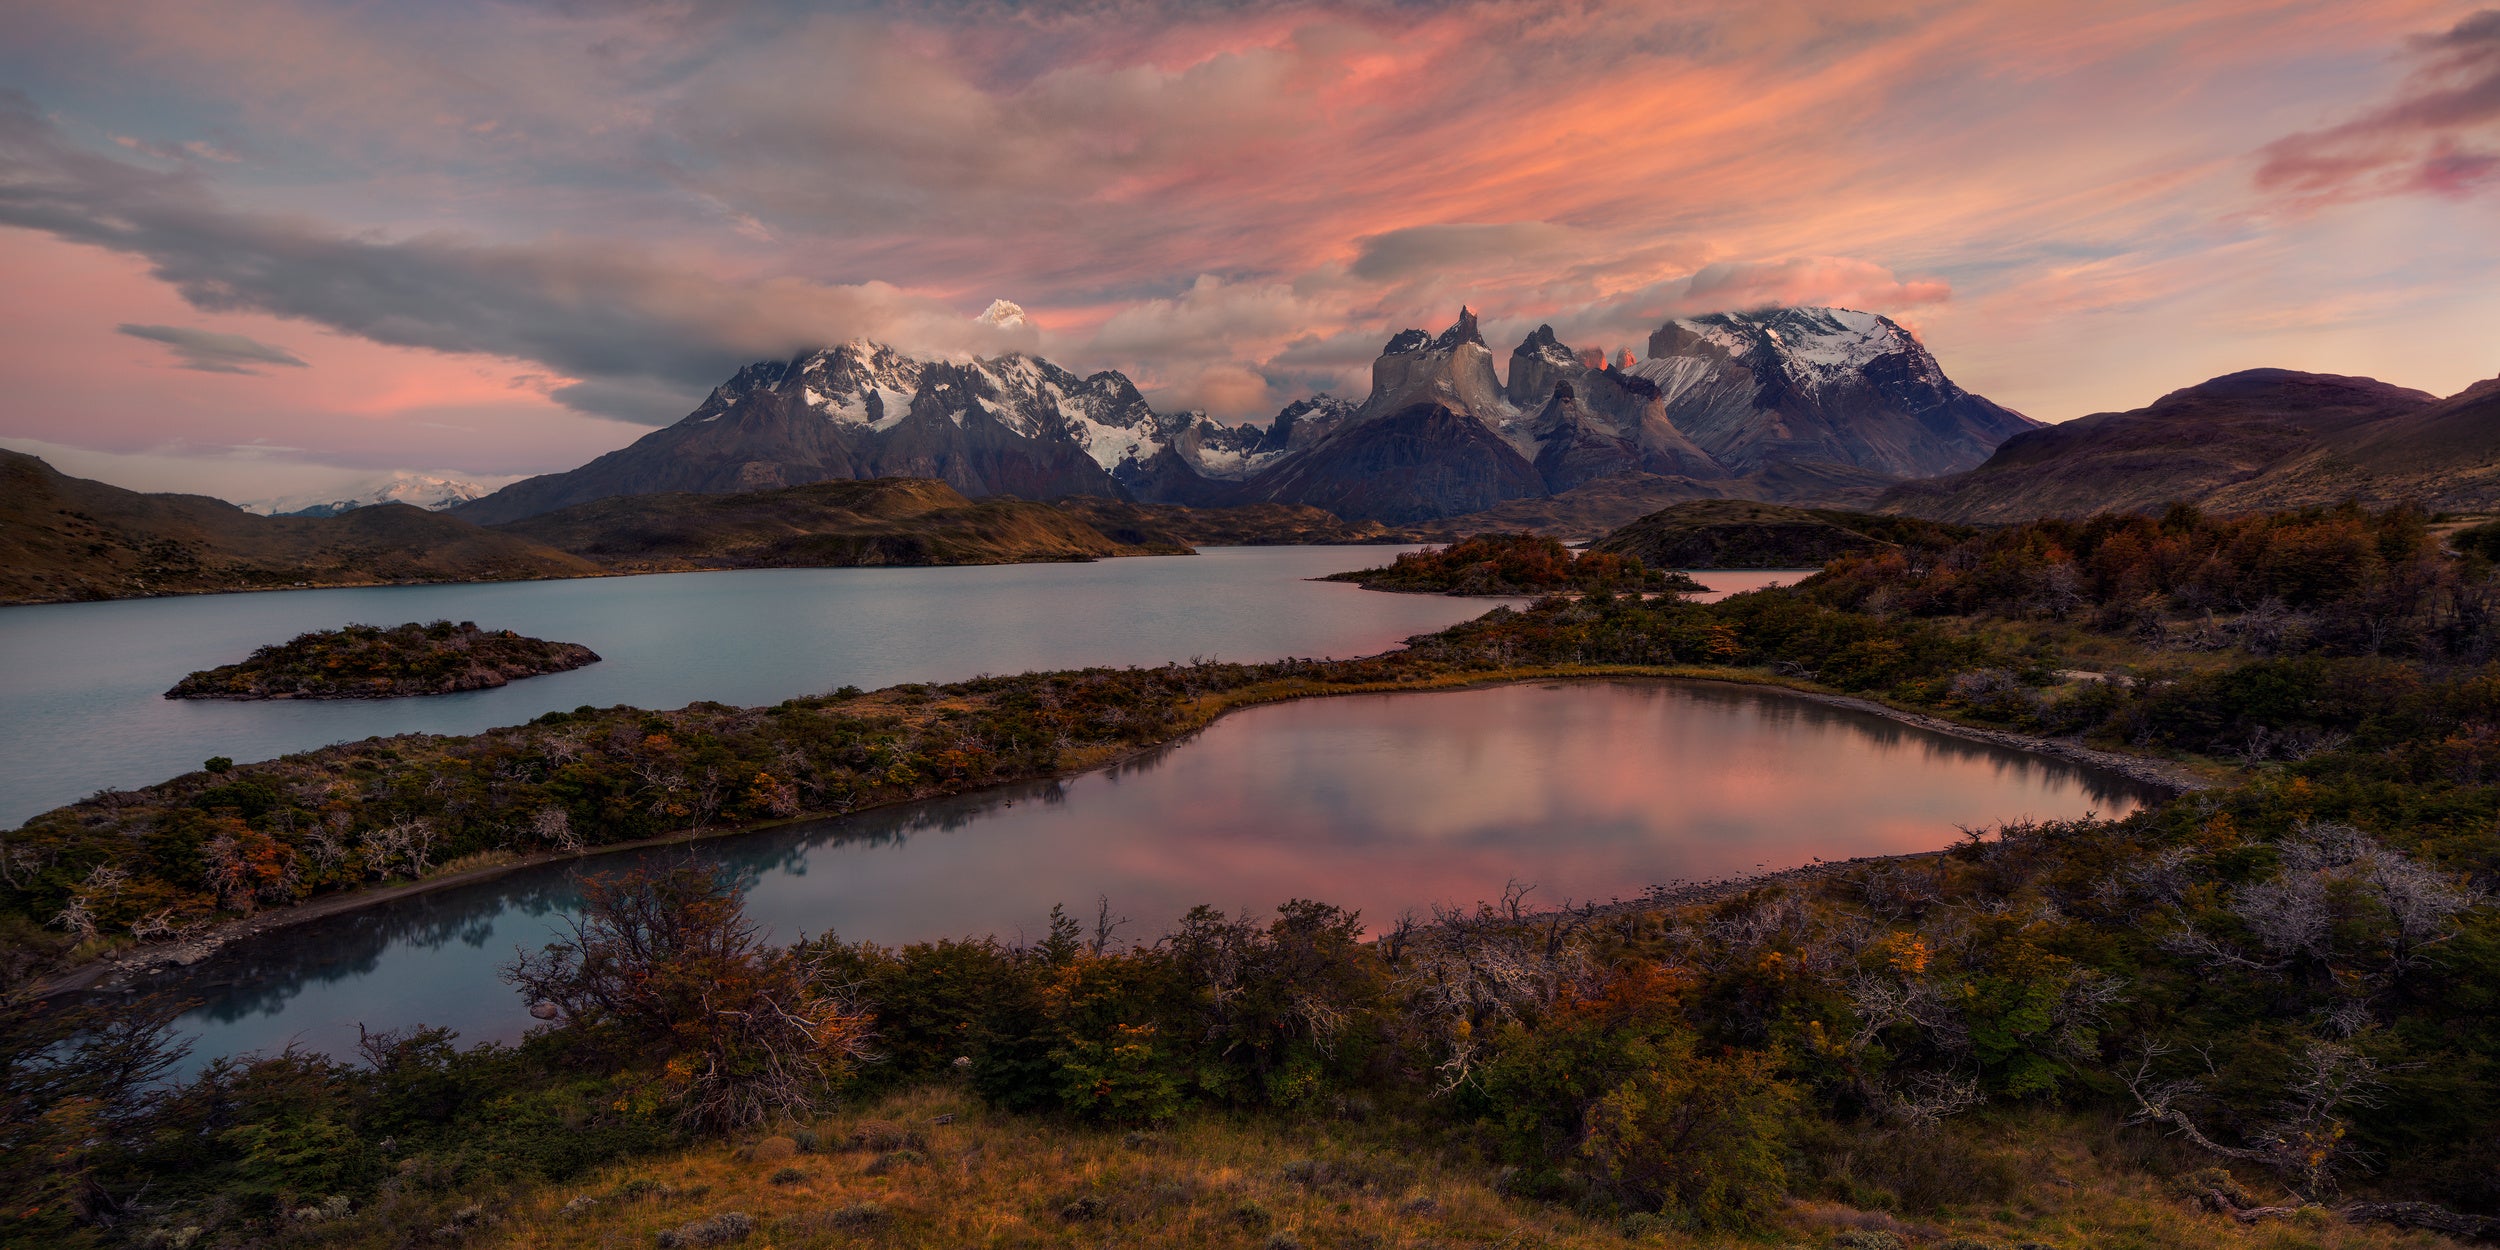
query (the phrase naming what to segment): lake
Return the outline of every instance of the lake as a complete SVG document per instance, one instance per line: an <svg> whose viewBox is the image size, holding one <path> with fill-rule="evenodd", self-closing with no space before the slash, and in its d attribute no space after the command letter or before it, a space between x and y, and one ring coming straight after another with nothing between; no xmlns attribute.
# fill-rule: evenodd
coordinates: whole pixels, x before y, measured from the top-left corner
<svg viewBox="0 0 2500 1250"><path fill-rule="evenodd" d="M413 732L466 734L588 704L674 708L700 699L755 706L854 684L864 688L1042 669L1179 662L1198 657L1242 661L1370 655L1489 610L1489 601L1387 594L1307 578L1380 564L1409 547L1248 547L1209 549L1199 556L971 567L756 570L552 581L249 593L0 608L0 830L106 787L142 787L198 768L210 755L248 762L368 736ZM312 629L459 619L591 647L603 662L490 690L395 700L236 702L162 699L162 692L191 671L242 660L254 649Z"/></svg>
<svg viewBox="0 0 2500 1250"><path fill-rule="evenodd" d="M1939 849L1961 828L2012 819L2125 814L2150 795L2133 783L2054 760L1928 732L1771 690L1702 682L1600 681L1320 699L1248 709L1134 762L1073 778L712 840L691 850L746 882L751 913L781 941L826 932L890 943L963 935L1037 936L1053 903L1091 920L1098 898L1130 922L1123 935L1151 939L1195 903L1261 912L1299 896L1356 908L1376 927L1405 912L1496 897L1511 880L1534 883L1543 902L1637 896L1647 886L1848 857ZM450 1026L470 1041L516 1037L530 1022L495 970L521 947L537 948L576 899L576 874L689 851L682 848L551 865L302 925L228 948L171 983L203 1003L183 1024L201 1040L194 1060L288 1044L347 1054L357 1027Z"/></svg>

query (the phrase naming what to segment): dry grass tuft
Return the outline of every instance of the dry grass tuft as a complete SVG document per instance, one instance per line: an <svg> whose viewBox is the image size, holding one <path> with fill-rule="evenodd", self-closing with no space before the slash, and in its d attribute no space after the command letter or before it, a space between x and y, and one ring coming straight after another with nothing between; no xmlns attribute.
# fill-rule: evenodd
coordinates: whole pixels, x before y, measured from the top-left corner
<svg viewBox="0 0 2500 1250"><path fill-rule="evenodd" d="M753 1221L743 1246L790 1250L842 1247L1220 1247L1229 1250L1472 1250L1514 1246L1566 1250L1720 1246L1814 1250L1897 1237L1908 1250L2206 1250L2456 1250L2436 1235L2347 1226L2321 1211L2247 1228L2178 1197L2171 1155L2113 1135L2101 1124L2038 1114L1958 1127L1964 1156L2027 1178L2012 1195L1981 1194L1917 1216L1834 1201L1797 1202L1766 1239L1695 1240L1658 1217L1591 1217L1496 1192L1496 1169L1422 1148L1394 1124L1295 1123L1202 1116L1146 1133L1090 1128L990 1111L959 1089L931 1088L897 1096L791 1135L841 1145L841 1153L803 1156L804 1168L765 1159L762 1148L715 1146L614 1169L582 1184L543 1191L513 1203L506 1218L469 1242L531 1250L647 1247L710 1219L741 1213Z"/></svg>

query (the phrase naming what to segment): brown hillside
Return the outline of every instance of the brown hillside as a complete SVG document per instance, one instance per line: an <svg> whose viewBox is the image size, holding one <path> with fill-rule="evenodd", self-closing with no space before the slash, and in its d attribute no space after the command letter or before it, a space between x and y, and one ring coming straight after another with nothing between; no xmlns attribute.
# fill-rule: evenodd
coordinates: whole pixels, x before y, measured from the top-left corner
<svg viewBox="0 0 2500 1250"><path fill-rule="evenodd" d="M2447 400L2369 379L2268 369L2232 374L2163 397L2143 410L2090 416L2015 436L1976 470L1894 487L1876 505L1878 511L1978 523L2013 522L2041 516L2080 516L2103 511L2152 511L2181 500L2218 512L2243 513L2356 500L2371 504L2409 502L2436 509L2486 508L2500 502L2500 384L2485 383Z"/></svg>
<svg viewBox="0 0 2500 1250"><path fill-rule="evenodd" d="M678 492L599 499L495 527L494 531L546 544L622 572L711 568L975 564L1083 560L1111 556L1187 550L1185 546L1145 549L1113 542L1076 517L1045 504L1008 499L972 500L940 481L912 478L828 481L770 491L724 495Z"/></svg>
<svg viewBox="0 0 2500 1250"><path fill-rule="evenodd" d="M145 494L65 475L34 456L0 450L0 603L37 603L306 585L333 586L435 581L481 581L576 576L600 572L597 565L518 536L487 531L462 521L401 504L377 505L330 518L261 517L216 499L195 495Z"/></svg>
<svg viewBox="0 0 2500 1250"><path fill-rule="evenodd" d="M1387 527L1375 522L1348 523L1329 512L1305 505L1265 503L1226 507L1190 507L1174 504L1145 504L1085 496L1059 500L1055 505L1118 543L1149 546L1322 545L1385 543L1420 540L1415 527Z"/></svg>

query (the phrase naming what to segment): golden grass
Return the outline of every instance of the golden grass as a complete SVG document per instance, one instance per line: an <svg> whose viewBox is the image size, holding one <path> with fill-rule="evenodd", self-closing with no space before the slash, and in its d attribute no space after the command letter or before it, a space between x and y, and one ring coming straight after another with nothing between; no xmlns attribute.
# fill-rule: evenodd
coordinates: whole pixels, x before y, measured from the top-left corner
<svg viewBox="0 0 2500 1250"><path fill-rule="evenodd" d="M1151 1133L1128 1133L992 1112L959 1088L931 1088L895 1096L815 1125L817 1151L792 1154L786 1140L720 1144L618 1167L525 1197L509 1207L470 1244L545 1250L656 1246L663 1232L730 1211L749 1216L755 1231L737 1244L758 1250L812 1250L817 1247L1218 1247L1374 1250L1476 1247L1823 1247L1850 1228L1894 1231L1915 1248L1966 1238L2003 1250L2175 1250L2221 1246L2260 1250L2444 1250L2455 1244L2433 1235L2351 1226L2318 1209L2251 1228L2198 1209L2110 1148L2111 1136L2068 1118L2031 1114L1958 1130L1963 1157L2019 1181L2013 1195L1924 1219L1905 1219L1831 1202L1794 1202L1779 1227L1760 1237L1698 1238L1653 1232L1628 1240L1621 1223L1497 1193L1495 1169L1400 1139L1395 1125L1199 1116Z"/></svg>
<svg viewBox="0 0 2500 1250"><path fill-rule="evenodd" d="M427 879L449 876L479 869L517 864L522 856L510 849L491 849L461 856L434 867L425 874Z"/></svg>

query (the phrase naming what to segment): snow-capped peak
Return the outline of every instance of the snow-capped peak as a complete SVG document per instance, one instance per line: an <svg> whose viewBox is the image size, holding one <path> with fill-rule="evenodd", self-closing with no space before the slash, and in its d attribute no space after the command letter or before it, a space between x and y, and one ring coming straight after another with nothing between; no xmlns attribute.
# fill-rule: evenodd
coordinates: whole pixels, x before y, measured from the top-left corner
<svg viewBox="0 0 2500 1250"><path fill-rule="evenodd" d="M1738 313L1716 313L1680 319L1674 323L1738 356L1767 344L1784 357L1824 370L1858 369L1882 357L1919 346L1909 333L1882 315L1853 310L1823 307L1802 307Z"/></svg>
<svg viewBox="0 0 2500 1250"><path fill-rule="evenodd" d="M986 310L974 319L980 323L1003 329L1017 329L1030 327L1031 323L1024 309L1013 302L1002 298L993 300Z"/></svg>
<svg viewBox="0 0 2500 1250"><path fill-rule="evenodd" d="M1905 354L1912 359L1911 376L1935 386L1948 385L1932 358L1910 333L1881 314L1828 307L1796 307L1747 312L1713 313L1670 321L1651 341L1651 357L1630 371L1671 390L1699 379L1703 362L1678 347L1697 340L1754 369L1772 368L1809 391L1842 378L1859 375L1878 360Z"/></svg>
<svg viewBox="0 0 2500 1250"><path fill-rule="evenodd" d="M363 507L394 502L437 511L483 497L492 489L471 481L400 471L345 490L259 501L244 505L246 510L269 515L333 516Z"/></svg>

